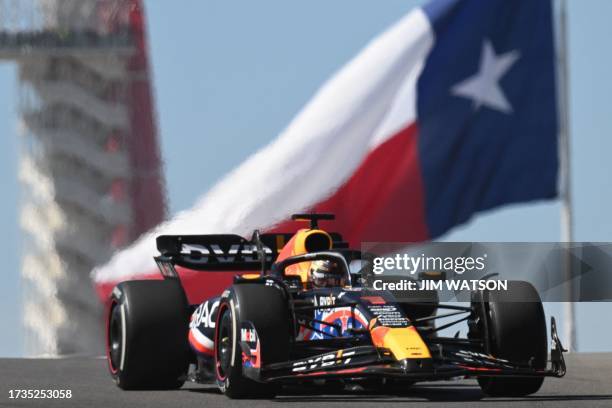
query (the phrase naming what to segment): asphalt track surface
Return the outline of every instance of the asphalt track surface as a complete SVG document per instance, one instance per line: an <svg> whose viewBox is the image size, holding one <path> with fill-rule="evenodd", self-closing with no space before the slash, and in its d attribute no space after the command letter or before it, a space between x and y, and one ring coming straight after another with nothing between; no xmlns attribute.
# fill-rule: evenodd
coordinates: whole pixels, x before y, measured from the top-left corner
<svg viewBox="0 0 612 408"><path fill-rule="evenodd" d="M46 359L0 359L0 407L157 407L203 407L207 408L224 407L290 407L294 408L309 407L387 407L412 406L421 408L428 407L479 407L612 407L612 353L593 353L589 354L574 354L567 356L568 374L562 379L546 378L543 388L533 396L525 398L485 398L474 380L465 380L450 382L420 383L407 390L394 395L363 391L324 393L319 390L292 390L287 394L268 400L230 400L220 394L215 386L187 383L182 389L174 391L122 391L115 386L108 374L104 359L86 358ZM9 389L70 389L73 395L71 399L56 400L42 399L9 399Z"/></svg>

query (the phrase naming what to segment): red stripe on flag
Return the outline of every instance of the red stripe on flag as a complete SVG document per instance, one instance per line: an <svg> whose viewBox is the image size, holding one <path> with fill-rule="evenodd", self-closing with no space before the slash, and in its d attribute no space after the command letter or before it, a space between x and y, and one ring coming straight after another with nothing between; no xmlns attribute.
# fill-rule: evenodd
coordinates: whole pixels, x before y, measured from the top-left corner
<svg viewBox="0 0 612 408"><path fill-rule="evenodd" d="M319 212L330 212L336 214L336 220L326 225L332 230L340 232L352 247L358 248L362 242L418 242L429 238L425 217L425 199L418 152L418 128L415 123L405 128L370 152L349 180L344 184L329 198L310 209ZM280 223L273 231L294 231L303 225L292 221Z"/></svg>

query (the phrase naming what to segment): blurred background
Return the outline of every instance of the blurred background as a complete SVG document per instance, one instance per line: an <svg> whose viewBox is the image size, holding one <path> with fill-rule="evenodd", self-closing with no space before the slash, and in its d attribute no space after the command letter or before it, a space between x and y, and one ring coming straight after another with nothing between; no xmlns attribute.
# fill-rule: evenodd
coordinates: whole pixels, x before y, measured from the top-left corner
<svg viewBox="0 0 612 408"><path fill-rule="evenodd" d="M257 2L217 1L144 1L143 8L131 0L0 0L0 87L3 99L0 114L0 184L3 188L0 212L2 229L0 243L4 253L0 301L0 318L5 329L0 339L0 356L17 356L94 353L101 349L101 308L88 274L95 265L106 262L112 254L167 217L190 206L221 177L276 137L327 78L379 33L423 1L412 0L311 2L295 3L267 0ZM611 174L612 128L608 95L612 94L612 57L607 40L612 32L607 17L612 14L612 2L568 0L571 143L575 241L612 241L612 191ZM447 241L559 241L559 202L509 206L480 216L443 237ZM608 303L577 304L578 351L609 351L611 330L600 323L612 310ZM558 316L563 312L559 304L547 304L547 311Z"/></svg>

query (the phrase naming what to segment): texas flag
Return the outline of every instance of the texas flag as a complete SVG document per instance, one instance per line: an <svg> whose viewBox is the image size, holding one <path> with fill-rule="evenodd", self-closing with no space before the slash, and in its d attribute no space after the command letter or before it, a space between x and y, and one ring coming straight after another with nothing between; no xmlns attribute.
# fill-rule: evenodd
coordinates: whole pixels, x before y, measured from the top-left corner
<svg viewBox="0 0 612 408"><path fill-rule="evenodd" d="M292 231L298 226L288 221L290 214L309 210L336 213L336 221L327 225L356 247L364 241L421 241L436 238L479 212L507 204L557 197L558 121L555 81L555 57L551 5L549 0L439 0L414 10L371 42L323 86L273 143L261 149L204 195L195 206L156 228L93 272L102 296L118 281L154 274L155 236L165 234L236 233L248 237L254 229Z"/></svg>

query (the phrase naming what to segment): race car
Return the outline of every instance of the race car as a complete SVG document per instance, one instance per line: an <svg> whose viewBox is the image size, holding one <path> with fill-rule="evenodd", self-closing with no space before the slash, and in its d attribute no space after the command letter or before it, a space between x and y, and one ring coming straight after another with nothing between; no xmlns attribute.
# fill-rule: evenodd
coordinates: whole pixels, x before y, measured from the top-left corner
<svg viewBox="0 0 612 408"><path fill-rule="evenodd" d="M491 396L522 396L538 392L546 376L561 377L565 374L564 351L557 335L555 320L551 319L552 348L548 359L547 333L543 308L538 293L528 282L511 281L507 291L473 291L470 306L439 302L435 292L413 301L399 298L389 291L374 290L365 277L372 256L346 247L340 235L319 228L319 221L334 219L331 214L297 214L294 219L307 221L310 225L292 234L260 234L256 230L251 241L235 235L206 235L160 236L156 240L160 255L155 258L163 279L121 282L112 292L107 311L107 358L111 376L121 389L172 389L181 387L185 381L216 382L222 393L231 398L269 397L282 392L287 385L319 386L333 384L409 388L414 382L475 377L483 392ZM213 274L234 271L233 284L221 293L198 304L189 304L177 267ZM466 338L440 336L440 331L466 321L469 329ZM436 320L453 318L451 322L436 326Z"/></svg>

